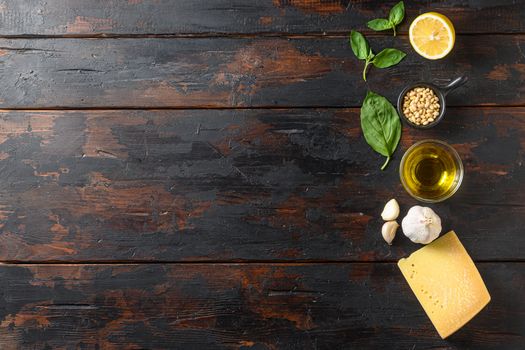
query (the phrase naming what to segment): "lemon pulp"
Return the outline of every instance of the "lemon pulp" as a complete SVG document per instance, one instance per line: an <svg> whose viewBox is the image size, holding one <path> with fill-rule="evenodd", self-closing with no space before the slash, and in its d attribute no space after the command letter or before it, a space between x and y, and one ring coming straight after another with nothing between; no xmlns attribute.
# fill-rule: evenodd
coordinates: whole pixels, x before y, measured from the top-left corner
<svg viewBox="0 0 525 350"><path fill-rule="evenodd" d="M409 32L410 41L416 52L426 58L431 59L438 59L447 55L453 48L455 40L455 33L453 25L448 18L438 13L430 12L421 15L412 22Z"/></svg>

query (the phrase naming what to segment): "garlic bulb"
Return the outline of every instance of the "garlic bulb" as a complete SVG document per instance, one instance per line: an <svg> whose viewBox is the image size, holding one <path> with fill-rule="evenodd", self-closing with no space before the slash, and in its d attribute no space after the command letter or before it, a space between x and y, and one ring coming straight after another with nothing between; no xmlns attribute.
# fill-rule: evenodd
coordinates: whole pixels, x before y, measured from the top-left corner
<svg viewBox="0 0 525 350"><path fill-rule="evenodd" d="M437 238L442 230L441 221L439 217L431 208L418 206L412 206L402 221L402 229L404 234L412 241L416 243L427 244L431 242Z"/></svg>
<svg viewBox="0 0 525 350"><path fill-rule="evenodd" d="M387 202L385 206L381 215L384 221L391 221L397 219L400 210L398 202L394 199L391 199L391 200Z"/></svg>
<svg viewBox="0 0 525 350"><path fill-rule="evenodd" d="M388 221L383 224L382 229L382 235L385 241L390 245L391 245L394 238L399 225L396 221Z"/></svg>

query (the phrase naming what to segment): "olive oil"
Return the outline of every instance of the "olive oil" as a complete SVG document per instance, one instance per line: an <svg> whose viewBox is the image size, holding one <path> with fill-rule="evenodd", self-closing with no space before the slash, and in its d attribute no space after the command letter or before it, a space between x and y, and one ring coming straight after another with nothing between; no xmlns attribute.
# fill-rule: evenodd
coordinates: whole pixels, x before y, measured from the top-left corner
<svg viewBox="0 0 525 350"><path fill-rule="evenodd" d="M416 198L428 202L435 202L443 200L451 196L457 189L461 182L463 174L463 169L460 158L452 147L440 141L432 140L427 140L413 145L405 154L401 163L400 173L402 182L409 193Z"/></svg>

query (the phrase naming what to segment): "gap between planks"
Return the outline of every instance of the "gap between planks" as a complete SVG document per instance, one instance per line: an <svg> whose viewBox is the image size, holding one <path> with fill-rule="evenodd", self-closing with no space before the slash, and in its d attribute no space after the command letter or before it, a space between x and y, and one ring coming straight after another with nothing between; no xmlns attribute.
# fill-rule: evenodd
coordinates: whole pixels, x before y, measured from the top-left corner
<svg viewBox="0 0 525 350"><path fill-rule="evenodd" d="M220 38L243 39L270 38L300 39L303 38L345 38L349 35L351 28L347 31L306 32L302 33L270 32L236 33L223 33L219 32L199 33L146 33L138 34L124 33L120 34L104 33L78 34L42 34L18 34L16 35L0 34L0 39L33 39L37 40L42 39L146 39L150 38L161 39L177 39L182 38L203 39ZM525 32L484 32L482 33L456 33L456 36L484 36L488 35L495 36L516 36L525 35ZM392 37L392 35L362 30L360 32L369 37ZM396 37L407 37L409 32L398 32Z"/></svg>
<svg viewBox="0 0 525 350"><path fill-rule="evenodd" d="M397 264L397 260L386 260L368 261L350 260L346 261L338 260L324 260L307 259L303 260L220 260L198 261L182 261L160 260L138 260L132 261L128 260L86 261L79 260L65 261L46 260L42 261L24 261L10 260L0 261L0 266L5 265L55 265L59 266L64 265L157 265L161 264L166 265L226 265L230 266L245 265L272 265L293 266L316 265L340 265L363 264ZM520 264L525 263L525 259L494 259L480 260L472 259L476 263L484 264L503 263L507 263Z"/></svg>
<svg viewBox="0 0 525 350"><path fill-rule="evenodd" d="M97 107L12 107L0 108L0 112L8 112L12 111L29 112L64 111L108 111L131 110L142 110L146 111L167 110L275 110L298 109L361 109L360 105L344 105L328 106L320 105L310 106L281 105L277 106L195 106L165 106L153 107L135 106L105 107L101 106ZM525 108L525 104L503 105L497 105L483 104L481 105L462 105L446 106L450 109L470 109Z"/></svg>

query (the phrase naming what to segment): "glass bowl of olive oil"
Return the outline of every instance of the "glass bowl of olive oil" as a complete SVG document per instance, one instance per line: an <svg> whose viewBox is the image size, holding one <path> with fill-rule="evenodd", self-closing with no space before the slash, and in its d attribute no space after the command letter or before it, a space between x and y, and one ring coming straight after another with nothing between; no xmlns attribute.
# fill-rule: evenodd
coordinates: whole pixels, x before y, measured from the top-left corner
<svg viewBox="0 0 525 350"><path fill-rule="evenodd" d="M409 148L403 156L400 165L400 177L402 184L408 193L413 197L423 202L434 203L442 201L452 196L459 188L462 182L464 171L462 161L455 149L446 143L438 140L427 139L416 143Z"/></svg>

